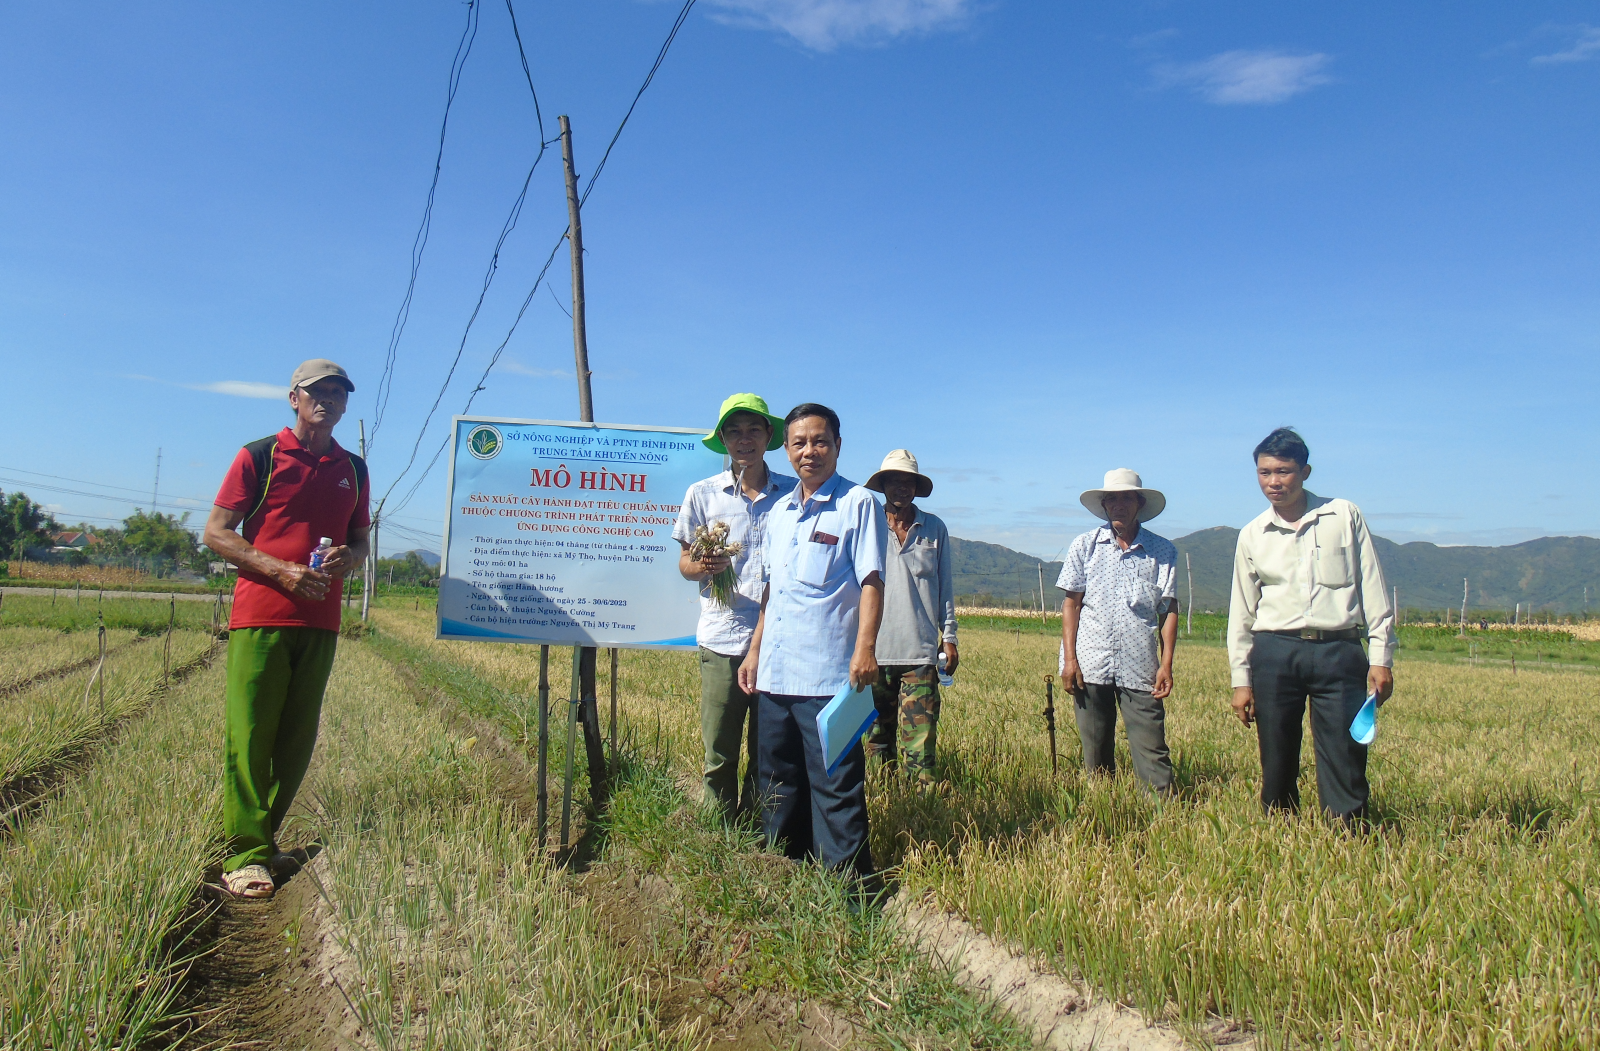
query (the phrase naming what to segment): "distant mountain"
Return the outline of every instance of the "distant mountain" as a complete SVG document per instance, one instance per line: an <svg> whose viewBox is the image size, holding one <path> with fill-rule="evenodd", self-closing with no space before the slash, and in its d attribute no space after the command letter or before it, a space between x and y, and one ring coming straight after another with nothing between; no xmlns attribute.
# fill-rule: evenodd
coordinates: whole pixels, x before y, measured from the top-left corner
<svg viewBox="0 0 1600 1051"><path fill-rule="evenodd" d="M404 559L406 555L415 553L421 561L428 566L434 568L438 567L440 563L440 556L433 552L423 549L413 549L412 551L402 552L393 557Z"/></svg>
<svg viewBox="0 0 1600 1051"><path fill-rule="evenodd" d="M1600 539L1585 537L1549 537L1505 547L1442 547L1422 541L1400 545L1378 536L1375 542L1388 582L1398 589L1401 606L1412 609L1460 608L1463 578L1470 582L1469 608L1510 610L1518 602L1542 612L1571 613L1585 610L1585 586L1594 609L1600 610ZM951 537L957 592L965 602L987 598L1003 605L1038 607L1039 559L1001 546ZM1189 592L1184 555L1193 573L1194 609L1226 612L1231 586L1232 558L1239 530L1219 525L1174 540L1179 553L1179 597L1187 607ZM1047 603L1058 608L1062 595L1053 585L1061 563L1044 563Z"/></svg>
<svg viewBox="0 0 1600 1051"><path fill-rule="evenodd" d="M1040 565L1049 608L1059 608L1063 594L1053 586L1061 570L1061 561L1041 563L1035 558L1000 545L951 537L951 550L958 603L964 605L993 605L1039 607Z"/></svg>

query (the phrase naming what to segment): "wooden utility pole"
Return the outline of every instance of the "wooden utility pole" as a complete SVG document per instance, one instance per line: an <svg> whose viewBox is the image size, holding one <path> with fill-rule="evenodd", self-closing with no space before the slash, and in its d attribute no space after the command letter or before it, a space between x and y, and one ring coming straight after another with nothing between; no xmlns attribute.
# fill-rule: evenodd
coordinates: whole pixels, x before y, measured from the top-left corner
<svg viewBox="0 0 1600 1051"><path fill-rule="evenodd" d="M1047 619L1045 595L1042 574L1042 563L1037 563L1039 590L1041 605L1041 621L1042 625L1047 625Z"/></svg>
<svg viewBox="0 0 1600 1051"><path fill-rule="evenodd" d="M1469 589L1468 579L1464 577L1463 584L1463 597L1460 615L1458 622L1458 637L1464 637L1465 613L1468 599Z"/></svg>
<svg viewBox="0 0 1600 1051"><path fill-rule="evenodd" d="M1188 587L1188 603L1185 636L1192 638L1193 589L1192 576L1192 565L1189 552L1185 552L1185 558Z"/></svg>
<svg viewBox="0 0 1600 1051"><path fill-rule="evenodd" d="M363 623L367 622L373 581L377 544L377 522L371 523L369 553L363 564L362 576L363 580L361 619ZM364 462L367 452L364 419L358 420L360 453Z"/></svg>
<svg viewBox="0 0 1600 1051"><path fill-rule="evenodd" d="M559 119L569 217L568 238L571 250L573 335L580 421L594 423L591 383L586 336L586 323L581 222L581 203L577 187L569 118L562 114ZM596 696L596 647L582 647L574 669L580 678L577 694L580 702L574 710L574 716L581 718L591 780L591 799L598 805L604 801L607 791L606 762Z"/></svg>
<svg viewBox="0 0 1600 1051"><path fill-rule="evenodd" d="M549 700L549 645L541 645L540 652L537 722L537 833L540 850L544 848L546 840L548 799L547 778L547 769L549 746L548 732Z"/></svg>
<svg viewBox="0 0 1600 1051"><path fill-rule="evenodd" d="M560 115L559 120L569 217L568 237L571 248L572 294L572 310L576 372L581 422L594 422L591 383L586 337L585 304L580 206L574 162L569 119L566 115Z"/></svg>

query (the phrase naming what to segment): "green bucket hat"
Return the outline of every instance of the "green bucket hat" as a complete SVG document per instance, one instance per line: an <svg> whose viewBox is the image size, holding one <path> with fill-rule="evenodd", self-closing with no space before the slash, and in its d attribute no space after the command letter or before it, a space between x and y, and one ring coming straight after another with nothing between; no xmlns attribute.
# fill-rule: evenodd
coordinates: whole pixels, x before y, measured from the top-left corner
<svg viewBox="0 0 1600 1051"><path fill-rule="evenodd" d="M727 450L720 436L720 432L730 416L738 411L748 412L764 417L772 426L772 435L767 448L770 452L783 446L785 425L782 419L771 414L764 399L754 394L740 393L729 396L722 404L716 426L701 440L707 447L718 453L727 454Z"/></svg>

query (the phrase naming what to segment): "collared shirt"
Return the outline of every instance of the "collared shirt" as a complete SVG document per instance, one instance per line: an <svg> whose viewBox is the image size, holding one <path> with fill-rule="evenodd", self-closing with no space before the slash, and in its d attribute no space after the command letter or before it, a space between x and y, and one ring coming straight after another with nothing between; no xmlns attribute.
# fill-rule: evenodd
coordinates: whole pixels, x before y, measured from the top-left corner
<svg viewBox="0 0 1600 1051"><path fill-rule="evenodd" d="M938 517L918 509L903 543L890 532L885 576L883 619L877 639L876 654L880 665L936 665L940 642L957 643L952 559L947 528Z"/></svg>
<svg viewBox="0 0 1600 1051"><path fill-rule="evenodd" d="M1172 543L1142 527L1126 550L1122 550L1111 526L1101 526L1076 538L1068 551L1056 586L1065 591L1084 595L1076 643L1077 659L1085 682L1150 692L1159 668L1159 619L1176 597L1176 550ZM1060 660L1064 672L1064 642Z"/></svg>
<svg viewBox="0 0 1600 1051"><path fill-rule="evenodd" d="M270 479L264 494L249 449L241 449L232 463L215 499L216 506L248 514L241 526L241 536L260 551L287 562L305 564L323 536L329 537L335 547L347 544L350 530L369 527L368 493L363 488L351 454L335 442L319 457L300 444L291 428L285 427L277 434ZM340 628L342 587L330 587L324 600L314 602L291 595L270 577L242 568L238 575L229 628L272 627L311 627L335 631Z"/></svg>
<svg viewBox="0 0 1600 1051"><path fill-rule="evenodd" d="M769 514L763 555L769 584L758 668L758 690L771 694L813 697L831 696L849 682L849 668L857 637L862 584L872 573L883 574L888 543L886 516L869 491L835 473L809 500L803 500L798 484Z"/></svg>
<svg viewBox="0 0 1600 1051"><path fill-rule="evenodd" d="M696 632L697 644L723 656L740 656L746 652L757 622L765 580L762 557L768 515L779 499L797 486L797 479L769 471L767 483L759 497L752 501L737 484L731 470L692 484L687 491L671 536L682 543L691 545L696 529L721 521L729 523L729 540L741 544L741 553L732 560L737 585L731 608L723 606L712 597L709 579L699 583L701 610Z"/></svg>
<svg viewBox="0 0 1600 1051"><path fill-rule="evenodd" d="M1370 664L1391 668L1395 644L1394 611L1370 532L1358 508L1346 500L1320 497L1306 491L1307 511L1296 524L1287 523L1270 507L1240 531L1236 548L1229 619L1228 645L1233 687L1252 686L1249 656L1254 632L1313 628L1325 630L1364 628L1369 642L1368 657Z"/></svg>

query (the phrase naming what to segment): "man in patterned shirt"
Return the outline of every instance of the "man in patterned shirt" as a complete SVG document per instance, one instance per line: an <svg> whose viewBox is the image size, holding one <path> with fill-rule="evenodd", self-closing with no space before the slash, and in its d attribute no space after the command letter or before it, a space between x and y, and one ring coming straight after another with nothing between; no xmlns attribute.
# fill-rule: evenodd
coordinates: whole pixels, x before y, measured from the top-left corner
<svg viewBox="0 0 1600 1051"><path fill-rule="evenodd" d="M1139 474L1120 468L1106 473L1103 487L1082 492L1080 503L1108 523L1074 539L1056 585L1065 591L1060 669L1061 684L1073 694L1086 772L1114 774L1114 738L1117 708L1121 707L1136 775L1151 789L1164 795L1172 790L1173 773L1164 731L1164 699L1170 694L1177 627L1176 550L1169 541L1145 529L1141 523L1160 515L1166 500L1159 491L1143 487Z"/></svg>
<svg viewBox="0 0 1600 1051"><path fill-rule="evenodd" d="M768 413L766 401L753 394L734 394L723 402L716 426L702 440L707 447L730 458L730 469L693 484L686 493L673 534L682 547L680 575L699 584L701 609L697 632L702 690L701 719L704 750L704 798L730 816L738 812L753 814L759 809L756 796L757 712L755 698L738 687L737 676L759 617L765 581L761 566L768 512L797 486L797 478L768 471L764 453L783 446L782 421ZM721 521L729 524L728 540L742 545L737 557L710 556L698 561L689 556L695 529ZM711 595L710 579L732 565L738 583L730 605L724 606ZM746 772L741 784L739 774L741 737L746 740Z"/></svg>

